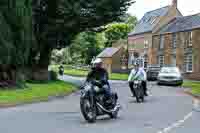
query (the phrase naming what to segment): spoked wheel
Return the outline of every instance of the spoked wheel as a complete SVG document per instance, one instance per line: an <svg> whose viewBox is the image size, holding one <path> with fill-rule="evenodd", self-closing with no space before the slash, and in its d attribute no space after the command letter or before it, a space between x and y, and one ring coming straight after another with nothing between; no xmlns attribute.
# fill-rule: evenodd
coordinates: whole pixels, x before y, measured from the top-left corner
<svg viewBox="0 0 200 133"><path fill-rule="evenodd" d="M81 98L80 103L81 112L86 120L90 123L94 123L96 120L96 107L90 104L92 103L87 99L82 99Z"/></svg>

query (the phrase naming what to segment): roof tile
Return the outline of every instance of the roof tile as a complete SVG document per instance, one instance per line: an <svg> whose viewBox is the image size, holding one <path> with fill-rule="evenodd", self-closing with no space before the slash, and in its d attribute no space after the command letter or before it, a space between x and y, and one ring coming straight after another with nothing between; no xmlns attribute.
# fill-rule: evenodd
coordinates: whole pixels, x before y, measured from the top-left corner
<svg viewBox="0 0 200 133"><path fill-rule="evenodd" d="M111 48L107 48L102 51L97 57L101 57L106 58L107 57L111 57L117 52L121 49L120 48L116 48L110 47Z"/></svg>
<svg viewBox="0 0 200 133"><path fill-rule="evenodd" d="M181 17L177 17L174 19L169 23L161 29L159 33L162 34L167 33L165 32L171 33L184 31L191 30L196 28L200 28L200 15L197 14L195 15Z"/></svg>
<svg viewBox="0 0 200 133"><path fill-rule="evenodd" d="M166 15L167 11L168 13L169 7L170 6L165 6L167 7L163 7L146 13L145 14L142 19L138 22L133 32L129 33L129 36L133 35L138 34L144 33L152 31L153 27L153 24L151 23L153 20L154 19L157 17L163 16Z"/></svg>

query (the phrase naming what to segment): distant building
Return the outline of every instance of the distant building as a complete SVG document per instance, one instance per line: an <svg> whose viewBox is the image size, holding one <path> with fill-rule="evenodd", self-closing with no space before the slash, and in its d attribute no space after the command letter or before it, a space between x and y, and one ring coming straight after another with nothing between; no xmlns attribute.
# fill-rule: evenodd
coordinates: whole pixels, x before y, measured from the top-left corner
<svg viewBox="0 0 200 133"><path fill-rule="evenodd" d="M159 30L158 32L153 35L153 44L151 48L150 48L152 52L151 53L152 60L151 60L150 64L160 64L161 68L164 65L172 64L178 66L184 74L186 78L191 79L200 80L200 15L199 14L195 15L182 17L177 17L172 20L166 25Z"/></svg>
<svg viewBox="0 0 200 133"><path fill-rule="evenodd" d="M142 19L138 23L135 28L133 32L129 33L128 42L129 40L129 65L131 65L134 60L138 59L138 58L142 60L141 65L145 67L148 65L160 64L160 68L165 65L169 65L178 66L184 74L185 78L197 80L200 80L200 14L193 15L189 16L182 16L181 12L177 8L177 0L173 0L171 5L152 11L146 13Z"/></svg>
<svg viewBox="0 0 200 133"><path fill-rule="evenodd" d="M173 19L178 16L182 16L181 12L177 9L177 0L173 0L173 1L172 5L171 5L164 7L145 13L145 14L142 18L137 24L133 32L129 33L128 37L129 47L129 64L130 66L133 64L134 60L139 59L141 60L141 65L144 67L146 67L149 61L150 63L152 59L152 58L150 53L152 52L150 48L152 47L153 39L153 34L158 31L159 31L159 29L167 24ZM138 57L133 56L135 55L138 55Z"/></svg>
<svg viewBox="0 0 200 133"><path fill-rule="evenodd" d="M120 72L123 68L122 69L123 65L123 58L122 60L124 53L124 48L122 47L112 47L108 48L105 48L97 57L102 59L103 61L104 68L106 68L109 73L116 72Z"/></svg>

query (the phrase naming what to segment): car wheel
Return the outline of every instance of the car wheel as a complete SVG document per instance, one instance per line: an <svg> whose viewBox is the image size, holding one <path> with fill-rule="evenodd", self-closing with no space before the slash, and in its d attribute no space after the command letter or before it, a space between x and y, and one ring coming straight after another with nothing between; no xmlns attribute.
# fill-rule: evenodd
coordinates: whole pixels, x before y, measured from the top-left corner
<svg viewBox="0 0 200 133"><path fill-rule="evenodd" d="M182 86L183 84L184 83L179 83L178 86Z"/></svg>

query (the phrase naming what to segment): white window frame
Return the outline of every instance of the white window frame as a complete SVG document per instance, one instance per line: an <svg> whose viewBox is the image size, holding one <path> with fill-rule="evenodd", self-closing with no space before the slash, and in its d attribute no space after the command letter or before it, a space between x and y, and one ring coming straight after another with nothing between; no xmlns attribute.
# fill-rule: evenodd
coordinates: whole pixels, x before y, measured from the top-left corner
<svg viewBox="0 0 200 133"><path fill-rule="evenodd" d="M148 44L149 44L148 40L144 40L144 46L145 44L144 48L148 48L149 47Z"/></svg>
<svg viewBox="0 0 200 133"><path fill-rule="evenodd" d="M172 35L172 48L176 48L177 46L177 35L178 34L174 33Z"/></svg>
<svg viewBox="0 0 200 133"><path fill-rule="evenodd" d="M192 45L193 32L191 32L193 31L189 32L189 42L188 46L191 47Z"/></svg>
<svg viewBox="0 0 200 133"><path fill-rule="evenodd" d="M186 67L187 68L185 68L187 73L189 73L193 72L193 55L191 54L187 54L189 55L186 55L185 63Z"/></svg>
<svg viewBox="0 0 200 133"><path fill-rule="evenodd" d="M160 67L163 67L164 63L164 55L160 55L159 58L159 63Z"/></svg>
<svg viewBox="0 0 200 133"><path fill-rule="evenodd" d="M164 35L160 35L160 38L159 49L164 49L164 39L165 41ZM161 46L162 46L162 47L161 48Z"/></svg>

